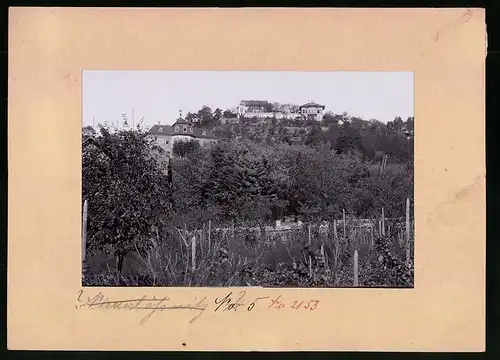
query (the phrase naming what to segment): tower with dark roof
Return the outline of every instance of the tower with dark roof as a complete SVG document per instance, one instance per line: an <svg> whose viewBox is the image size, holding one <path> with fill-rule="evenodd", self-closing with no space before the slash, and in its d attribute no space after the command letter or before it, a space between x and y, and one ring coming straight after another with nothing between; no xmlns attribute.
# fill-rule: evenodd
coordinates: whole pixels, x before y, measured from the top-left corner
<svg viewBox="0 0 500 360"><path fill-rule="evenodd" d="M192 122L183 118L182 116L182 112L180 112L180 116L174 123L172 126L173 127L172 142L183 141L188 141L194 139L194 131Z"/></svg>

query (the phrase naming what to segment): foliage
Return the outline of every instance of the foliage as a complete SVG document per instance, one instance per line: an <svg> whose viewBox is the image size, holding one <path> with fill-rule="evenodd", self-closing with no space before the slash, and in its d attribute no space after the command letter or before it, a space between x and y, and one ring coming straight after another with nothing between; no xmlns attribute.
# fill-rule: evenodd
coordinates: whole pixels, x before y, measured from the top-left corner
<svg viewBox="0 0 500 360"><path fill-rule="evenodd" d="M182 158L186 157L187 155L200 150L200 145L198 141L194 140L191 140L187 141L175 141L172 146L172 150L173 154Z"/></svg>
<svg viewBox="0 0 500 360"><path fill-rule="evenodd" d="M360 276L360 285L369 287L373 286L384 287L413 287L414 273L413 262L408 266L404 261L395 254L391 245L391 239L387 237L381 237L376 240L374 248L369 259L362 270Z"/></svg>
<svg viewBox="0 0 500 360"><path fill-rule="evenodd" d="M379 218L382 206L387 217L404 217L406 198L413 199L414 170L413 165L413 117L403 121L400 117L385 125L375 120L368 121L343 114L325 113L322 127L316 122L307 125L301 121L270 119L240 119L240 123L220 125L220 117L228 113L204 106L200 111L187 115L212 129L221 139L211 146L201 148L198 142L175 142L173 148L174 156L166 172L161 149L155 149L142 131L124 131L112 133L103 128L98 135L86 128L83 135L83 198L89 200L88 251L104 250L121 260L129 251L138 251L150 268L148 277L134 278L108 271L90 275L94 282L125 284L193 284L214 286L256 284L267 286L349 286L352 282L352 244L344 240L325 250L330 258L336 257L335 266L314 268L314 277L309 277L307 265L298 260L301 244L307 241L306 234L298 235L292 250L276 241L270 246L262 232L236 235L229 241L227 235L212 234L216 247L205 253L199 264L200 273L192 274L185 269L189 262L185 246L175 233L176 228L198 229L209 220L222 226L254 226L262 230L265 225L290 216L312 224L341 218L343 209L349 217ZM372 253L360 266L360 284L368 286L411 286L413 279L412 264L409 269L391 249L390 241L379 239ZM233 250L224 256L220 251L232 241ZM262 257L257 261L257 251L262 251ZM151 238L162 241L158 247Z"/></svg>
<svg viewBox="0 0 500 360"><path fill-rule="evenodd" d="M83 171L82 175L83 189L83 199L88 201L87 247L91 252L100 249L111 251L120 261L124 254L131 251L147 252L151 245L150 239L155 229L162 224L160 215L170 213L170 186L166 180L167 176L162 170L161 162L154 154L153 150L144 133L133 131L123 131L112 133L102 127L99 135L83 143Z"/></svg>

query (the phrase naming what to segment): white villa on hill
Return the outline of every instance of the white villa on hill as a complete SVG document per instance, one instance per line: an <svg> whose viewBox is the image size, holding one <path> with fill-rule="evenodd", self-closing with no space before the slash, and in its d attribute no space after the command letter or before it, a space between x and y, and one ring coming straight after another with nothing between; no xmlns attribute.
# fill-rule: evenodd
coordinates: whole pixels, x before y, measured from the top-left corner
<svg viewBox="0 0 500 360"><path fill-rule="evenodd" d="M238 118L246 117L249 118L266 118L287 119L296 119L321 121L322 119L325 106L312 102L299 106L288 104L281 105L277 103L271 103L267 101L253 100L242 100L237 108L237 112ZM224 119L225 122L229 122L229 119Z"/></svg>
<svg viewBox="0 0 500 360"><path fill-rule="evenodd" d="M303 120L312 120L321 121L323 117L323 112L325 108L325 106L312 102L308 103L300 106L299 109L300 112Z"/></svg>

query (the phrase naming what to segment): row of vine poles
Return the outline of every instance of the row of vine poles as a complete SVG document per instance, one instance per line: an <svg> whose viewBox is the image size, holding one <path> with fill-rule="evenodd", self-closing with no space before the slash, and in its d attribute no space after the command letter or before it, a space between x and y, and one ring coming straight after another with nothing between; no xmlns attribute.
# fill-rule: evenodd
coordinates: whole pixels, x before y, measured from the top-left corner
<svg viewBox="0 0 500 360"><path fill-rule="evenodd" d="M410 222L410 199L407 197L406 202L405 228L404 234L399 233L399 244L404 243L405 247L405 261L407 266L410 266L411 258ZM353 263L353 287L359 287L359 258L358 249L354 250ZM379 235L385 238L386 232L385 218L384 211L384 207L382 210L381 218L379 221ZM372 227L371 236L371 240L370 249L373 249L374 244L373 233L373 229ZM345 236L345 217L344 220L344 238ZM390 238L390 226L388 230L389 231L388 235Z"/></svg>
<svg viewBox="0 0 500 360"><path fill-rule="evenodd" d="M185 245L188 254L188 259L191 258L190 268L193 273L196 269L196 233L198 233L201 241L205 231L205 224L203 224L203 230L188 231L186 227L183 232L178 228L178 232ZM409 266L411 259L410 226L410 199L406 198L406 205L405 230L404 235L398 233L400 244L404 242L405 246L406 264ZM82 227L82 276L84 276L86 269L86 251L87 229L87 216L88 202L86 199L83 206ZM353 259L353 287L359 287L359 256L358 249L355 249ZM337 229L337 219L333 223L335 247L334 259L336 264L339 256L339 251ZM380 236L385 237L386 231L384 208L382 208L381 218L378 223L378 232ZM345 210L343 210L343 219L341 220L343 225L343 235L344 241L347 240L346 221ZM210 252L211 244L211 222L209 219L208 224L207 238L208 242L208 252ZM312 256L308 255L309 271L309 276L313 277ZM310 249L312 246L311 225L308 225L308 243ZM371 235L370 250L374 245L373 225L371 228ZM321 243L320 253L321 257L325 259L325 254L324 245ZM234 238L234 224L230 229ZM390 225L388 229L390 237Z"/></svg>

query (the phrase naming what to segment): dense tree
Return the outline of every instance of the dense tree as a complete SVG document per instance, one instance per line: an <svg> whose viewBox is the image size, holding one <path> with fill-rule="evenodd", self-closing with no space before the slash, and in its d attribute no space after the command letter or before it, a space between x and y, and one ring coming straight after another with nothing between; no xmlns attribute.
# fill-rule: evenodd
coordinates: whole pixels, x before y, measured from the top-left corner
<svg viewBox="0 0 500 360"><path fill-rule="evenodd" d="M219 121L222 116L222 114L223 114L221 109L219 108L218 108L214 111L213 116L213 120L215 123L219 122Z"/></svg>
<svg viewBox="0 0 500 360"><path fill-rule="evenodd" d="M213 116L211 108L207 106L203 106L197 113L197 117L199 121L201 126L207 126L211 125L213 120Z"/></svg>
<svg viewBox="0 0 500 360"><path fill-rule="evenodd" d="M82 183L83 199L88 201L87 246L89 251L102 250L113 253L117 260L117 269L121 271L124 255L130 251L137 251L144 254L152 245L151 238L158 227L163 223L164 215L171 215L171 205L169 201L170 186L162 157L156 157L154 150L161 151L161 149L154 149L144 133L133 131L121 131L111 134L108 129L101 127L99 135L83 143L83 166Z"/></svg>
<svg viewBox="0 0 500 360"><path fill-rule="evenodd" d="M198 117L197 114L196 114L189 112L188 113L186 116L186 120L193 122L194 122L198 121Z"/></svg>
<svg viewBox="0 0 500 360"><path fill-rule="evenodd" d="M91 126L86 126L82 128L82 136L83 140L87 139L88 138L96 135L96 133L95 129Z"/></svg>
<svg viewBox="0 0 500 360"><path fill-rule="evenodd" d="M227 109L223 112L222 116L226 118L233 118L237 116L237 114L228 109Z"/></svg>
<svg viewBox="0 0 500 360"><path fill-rule="evenodd" d="M172 150L173 154L182 158L195 151L199 150L200 146L199 142L195 140L191 140L187 141L178 141L174 142L172 146Z"/></svg>

